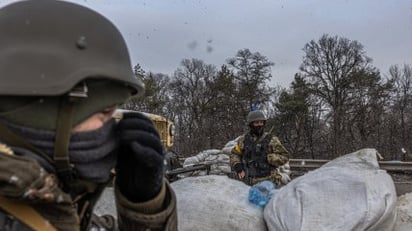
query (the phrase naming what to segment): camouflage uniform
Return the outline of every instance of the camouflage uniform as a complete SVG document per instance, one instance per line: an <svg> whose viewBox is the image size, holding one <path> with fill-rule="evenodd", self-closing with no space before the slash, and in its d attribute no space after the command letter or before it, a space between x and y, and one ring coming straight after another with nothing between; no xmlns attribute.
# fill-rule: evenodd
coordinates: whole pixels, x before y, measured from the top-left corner
<svg viewBox="0 0 412 231"><path fill-rule="evenodd" d="M132 136L136 130L144 139L133 138L130 142L140 147L133 150L125 144L125 140L116 136L129 137L119 126L125 119L117 124L114 119L104 122L102 129L108 135L100 136L100 128L92 131L74 131L75 127L92 116L110 112L105 111L123 103L132 95L143 95L145 85L133 73L126 44L118 29L102 15L78 4L61 1L48 0L38 1L32 0L13 3L0 9L0 90L0 230L61 230L65 231L94 230L177 230L176 199L171 187L163 177L163 157L160 140L152 123L148 119L128 117L129 122L140 121L137 127L130 126ZM93 215L93 208L105 187L114 184L118 221L110 216L98 217ZM135 168L124 167L130 157L137 159L147 153L152 154L147 161L129 161ZM81 143L83 149L73 146ZM73 139L76 136L89 139ZM146 130L140 128L143 122ZM144 141L150 139L151 145Z"/></svg>
<svg viewBox="0 0 412 231"><path fill-rule="evenodd" d="M246 184L252 185L264 180L269 180L273 182L277 185L282 185L281 177L278 173L277 168L285 164L289 161L289 154L288 152L277 137L265 132L262 136L258 137L254 136L251 136L255 144L261 142L269 136L271 136L270 140L268 144L266 156L266 160L270 167L270 174L266 176L260 177L250 177L246 176ZM245 148L245 135L239 136L237 143L231 152L230 161L232 169L237 164L241 164L246 172L248 172L243 156Z"/></svg>
<svg viewBox="0 0 412 231"><path fill-rule="evenodd" d="M78 214L76 207L80 205L73 198L79 198L85 195L70 195L64 192L59 186L59 179L53 174L49 174L33 160L14 155L13 150L6 145L0 143L0 181L2 184L0 187L0 194L8 198L12 198L12 203L18 203L22 202L26 203L38 213L46 221L50 224L57 230L62 231L84 230L98 227L107 230L117 230L117 225L114 218L107 215L102 218L92 215L91 211L85 210L83 214ZM144 230L147 228L153 228L150 230L176 230L177 224L176 209L176 198L168 183L165 181L160 193L154 198L149 201L141 203L133 203L129 201L119 192L115 185L115 192L118 217L120 225L120 230ZM17 227L16 230L32 230L33 228L29 228L25 221L19 222L14 217L9 215L12 226ZM95 203L100 195L101 191L90 194L88 201L93 202L84 207L93 208ZM81 220L87 220L83 222L87 227L80 228ZM2 223L0 218L0 231ZM11 182L5 185L4 182ZM0 209L0 213L5 212ZM21 170L16 172L14 169Z"/></svg>

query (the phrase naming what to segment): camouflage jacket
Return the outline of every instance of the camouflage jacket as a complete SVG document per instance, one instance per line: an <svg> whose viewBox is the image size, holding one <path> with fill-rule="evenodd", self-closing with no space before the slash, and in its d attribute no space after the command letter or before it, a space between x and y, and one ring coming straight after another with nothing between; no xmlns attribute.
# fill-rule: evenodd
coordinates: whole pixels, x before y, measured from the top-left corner
<svg viewBox="0 0 412 231"><path fill-rule="evenodd" d="M84 214L78 211L77 204L78 198L75 198L63 192L58 186L59 179L53 174L48 173L35 161L31 159L14 155L12 149L0 143L0 226L9 225L4 221L2 225L2 218L11 219L14 230L55 230L68 231L91 230L169 230L173 231L177 229L176 197L166 179L160 192L156 197L149 201L141 203L133 203L128 201L115 186L115 194L117 213L117 221L112 217L106 216L102 219L92 219L92 214ZM88 198L90 208L94 206L101 193L100 192ZM91 224L86 228L81 228L80 224L83 219L91 220ZM26 214L33 214L41 218L37 220ZM46 223L48 227L40 228L35 223L42 225ZM0 230L9 230L4 227L0 227ZM9 207L5 207L6 203Z"/></svg>
<svg viewBox="0 0 412 231"><path fill-rule="evenodd" d="M272 136L268 144L267 150L266 157L268 163L272 168L271 175L267 177L248 183L253 184L263 180L271 180L275 182L275 183L279 185L281 184L280 180L280 176L278 176L278 171L275 169L285 164L289 161L289 154L285 147L281 143L277 136ZM230 163L232 170L236 164L241 164L245 168L243 161L243 156L245 148L245 134L238 138L237 143L231 151L230 158ZM256 143L261 142L266 137L272 134L265 132L261 137L252 136L253 141Z"/></svg>

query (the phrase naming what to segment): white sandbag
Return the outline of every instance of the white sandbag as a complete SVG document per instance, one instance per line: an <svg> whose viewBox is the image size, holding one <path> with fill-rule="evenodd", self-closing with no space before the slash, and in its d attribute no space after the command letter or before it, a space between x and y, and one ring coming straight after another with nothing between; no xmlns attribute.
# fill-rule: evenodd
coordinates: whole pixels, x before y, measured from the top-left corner
<svg viewBox="0 0 412 231"><path fill-rule="evenodd" d="M208 175L209 176L188 177L172 183L171 185L175 192L177 197L178 227L179 231L191 231L195 230L200 231L231 231L235 230L240 231L246 231L255 230L253 231L267 230L263 218L263 209L249 202L248 201L248 193L250 187L239 181L231 179L226 176Z"/></svg>
<svg viewBox="0 0 412 231"><path fill-rule="evenodd" d="M285 186L281 188L264 209L264 217L269 230L284 231L322 231L377 230L393 230L396 219L396 193L393 181L389 174L384 170L380 170L376 157L377 153L376 149L363 149L356 152L343 156L331 161L320 168L295 179Z"/></svg>
<svg viewBox="0 0 412 231"><path fill-rule="evenodd" d="M194 156L186 158L183 164L183 167L187 167L195 165L204 164L209 165L209 173L205 170L199 170L191 172L180 174L178 176L179 178L183 178L191 176L202 176L210 174L213 175L226 175L231 172L230 163L230 159L228 155L224 154L221 150L215 149L206 150L201 152Z"/></svg>
<svg viewBox="0 0 412 231"><path fill-rule="evenodd" d="M215 155L221 153L221 150L215 149L211 149L209 150L203 151L194 156L189 157L184 160L183 167L192 166L190 165L198 164L202 162L206 161L207 157L211 155Z"/></svg>

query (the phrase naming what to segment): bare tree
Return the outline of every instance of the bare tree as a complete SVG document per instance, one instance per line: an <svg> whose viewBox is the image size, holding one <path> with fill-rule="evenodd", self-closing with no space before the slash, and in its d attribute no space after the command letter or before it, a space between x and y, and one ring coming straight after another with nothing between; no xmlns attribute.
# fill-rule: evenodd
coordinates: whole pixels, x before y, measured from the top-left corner
<svg viewBox="0 0 412 231"><path fill-rule="evenodd" d="M210 147L221 147L229 141L233 139L242 132L244 127L242 113L242 106L238 101L238 93L233 72L228 69L226 65L223 64L212 82L211 80L207 86L210 91L210 95L213 96L207 112L209 134L216 134L210 138Z"/></svg>
<svg viewBox="0 0 412 231"><path fill-rule="evenodd" d="M206 111L211 101L214 96L210 95L207 86L210 81L212 81L216 73L216 66L205 64L202 60L194 59L184 59L181 63L181 67L176 70L171 85L171 89L173 89L173 98L176 109L180 111L177 116L178 130L178 142L180 142L180 151L185 155L195 154L194 152L205 149L209 143L204 135L206 116Z"/></svg>
<svg viewBox="0 0 412 231"><path fill-rule="evenodd" d="M351 81L352 74L360 70L370 68L371 59L365 55L362 45L356 41L350 41L349 39L335 36L323 35L317 42L313 40L306 44L303 49L305 53L300 69L309 83L313 93L318 97L327 103L327 106L330 110L332 120L331 124L333 128L332 139L332 152L335 156L343 150L344 145L340 140L343 135L345 114L344 110L344 106L348 96L348 91Z"/></svg>
<svg viewBox="0 0 412 231"><path fill-rule="evenodd" d="M263 104L268 102L271 94L273 93L273 89L267 85L272 77L271 72L271 67L275 64L269 60L258 52L253 53L248 49L244 49L238 51L235 57L227 59L228 66L233 70L235 79L238 86L239 96L238 101L244 105L244 110L243 115L245 116L250 110L250 106L255 103L259 103Z"/></svg>
<svg viewBox="0 0 412 231"><path fill-rule="evenodd" d="M345 133L345 137L342 138L345 144L344 152L347 152L366 147L374 147L379 149L382 144L381 139L382 123L383 115L387 112L388 104L388 100L392 86L390 81L383 81L379 72L379 71L371 69L369 70L364 69L352 74L350 87L348 90L348 96L345 105L346 118Z"/></svg>
<svg viewBox="0 0 412 231"><path fill-rule="evenodd" d="M316 131L318 131L320 116L318 104L311 95L311 90L302 76L298 74L296 74L289 90L283 90L278 101L275 105L277 113L274 117L274 126L278 133L279 137L283 140L285 145L291 153L294 158L312 158L319 157L318 155L323 143L316 135Z"/></svg>
<svg viewBox="0 0 412 231"><path fill-rule="evenodd" d="M411 127L412 129L412 122L410 118L412 117L412 66L410 65L404 64L403 69L397 65L392 65L389 70L389 75L390 79L394 82L394 86L395 91L393 97L393 110L394 114L398 119L399 123L398 128L398 132L400 135L398 143L399 147L396 147L396 150L403 148L410 152L412 148L409 141L411 137L410 132ZM402 153L399 150L398 153ZM402 157L405 159L405 156Z"/></svg>

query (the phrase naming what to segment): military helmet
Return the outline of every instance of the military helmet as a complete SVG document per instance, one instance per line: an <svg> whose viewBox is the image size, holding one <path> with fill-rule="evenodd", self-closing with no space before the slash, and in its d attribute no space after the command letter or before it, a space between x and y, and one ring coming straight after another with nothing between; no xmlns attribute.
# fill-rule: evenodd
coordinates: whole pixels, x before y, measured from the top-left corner
<svg viewBox="0 0 412 231"><path fill-rule="evenodd" d="M96 12L80 5L67 2L51 0L32 0L14 3L0 9L0 95L23 96L57 96L68 92L80 82L84 80L93 78L113 80L126 85L131 88L133 94L142 95L144 87L143 82L133 74L128 50L123 37L117 29L108 19Z"/></svg>
<svg viewBox="0 0 412 231"><path fill-rule="evenodd" d="M254 111L250 111L247 116L247 123L250 124L251 122L258 121L265 121L267 120L265 116L262 111L258 110Z"/></svg>

